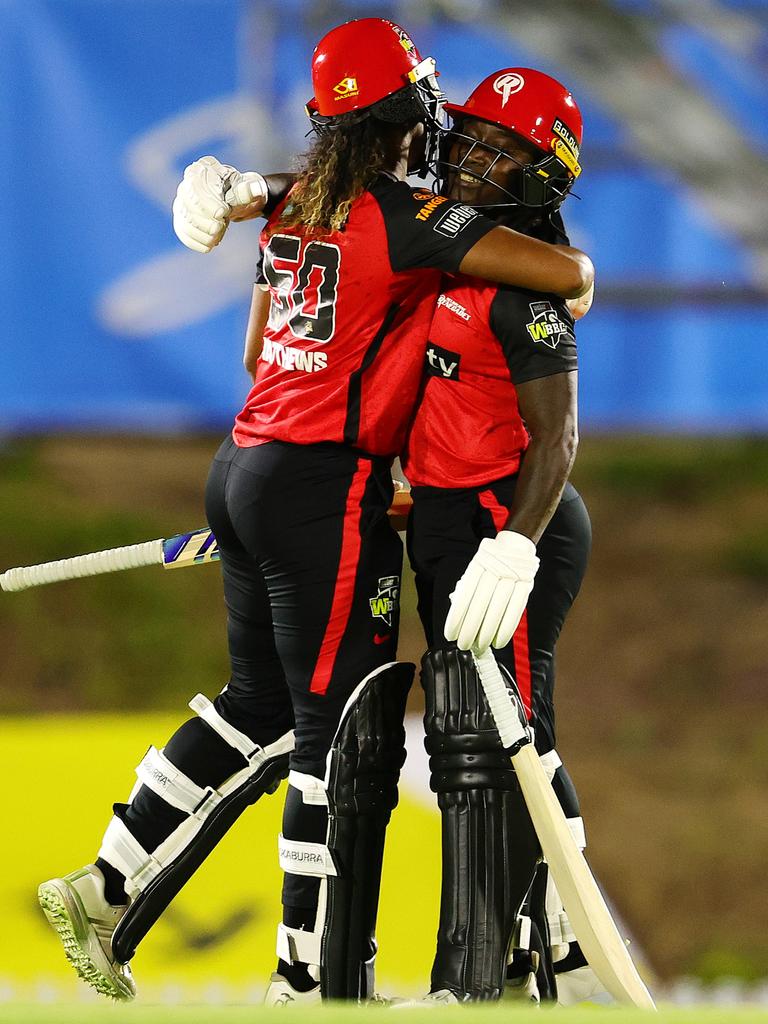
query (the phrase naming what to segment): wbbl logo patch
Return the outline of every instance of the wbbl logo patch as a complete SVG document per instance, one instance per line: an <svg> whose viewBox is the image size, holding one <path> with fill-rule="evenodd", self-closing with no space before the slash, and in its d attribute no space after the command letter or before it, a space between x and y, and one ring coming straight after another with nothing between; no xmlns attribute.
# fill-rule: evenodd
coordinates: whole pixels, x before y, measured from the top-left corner
<svg viewBox="0 0 768 1024"><path fill-rule="evenodd" d="M382 619L389 627L392 622L392 614L397 610L398 604L400 578L396 576L387 576L378 579L378 591L375 597L369 598L369 603L372 617Z"/></svg>
<svg viewBox="0 0 768 1024"><path fill-rule="evenodd" d="M452 208L445 212L441 218L433 225L435 231L449 237L455 237L473 220L478 216L478 212L470 207L461 205Z"/></svg>
<svg viewBox="0 0 768 1024"><path fill-rule="evenodd" d="M539 342L555 350L561 341L570 340L572 337L570 324L564 322L550 301L542 300L528 304L533 318L525 327L535 344Z"/></svg>

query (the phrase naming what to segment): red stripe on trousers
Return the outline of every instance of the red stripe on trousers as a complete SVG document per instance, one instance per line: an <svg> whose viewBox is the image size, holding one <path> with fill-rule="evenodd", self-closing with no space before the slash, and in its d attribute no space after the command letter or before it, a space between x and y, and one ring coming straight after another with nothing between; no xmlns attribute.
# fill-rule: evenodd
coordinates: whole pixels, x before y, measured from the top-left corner
<svg viewBox="0 0 768 1024"><path fill-rule="evenodd" d="M330 614L309 689L311 693L325 694L329 686L338 652L349 621L352 606L361 545L360 522L362 512L361 503L367 481L370 475L372 466L370 461L360 458L346 498L340 558Z"/></svg>
<svg viewBox="0 0 768 1024"><path fill-rule="evenodd" d="M530 660L528 633L527 608L523 613L519 624L513 636L512 641L515 664L516 683L525 708L527 719L531 718L531 683Z"/></svg>
<svg viewBox="0 0 768 1024"><path fill-rule="evenodd" d="M530 658L528 638L527 610L524 610L522 617L512 639L515 667L516 681L525 709L527 717L531 719L531 685ZM480 504L490 512L495 527L498 533L504 526L509 516L509 509L500 503L492 490L488 489L477 494Z"/></svg>

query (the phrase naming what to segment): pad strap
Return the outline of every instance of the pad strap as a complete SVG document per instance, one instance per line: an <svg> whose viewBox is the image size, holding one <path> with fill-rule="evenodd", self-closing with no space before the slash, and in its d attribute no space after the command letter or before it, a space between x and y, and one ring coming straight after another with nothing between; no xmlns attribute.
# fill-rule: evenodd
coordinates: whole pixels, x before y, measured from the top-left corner
<svg viewBox="0 0 768 1024"><path fill-rule="evenodd" d="M303 803L307 805L327 806L328 802L325 782L311 775L291 770L288 777L288 784L301 792Z"/></svg>
<svg viewBox="0 0 768 1024"><path fill-rule="evenodd" d="M320 958L322 931L322 922L319 930L309 931L288 927L282 923L278 925L276 951L278 958L288 963L300 963L317 966L320 962Z"/></svg>
<svg viewBox="0 0 768 1024"><path fill-rule="evenodd" d="M114 816L111 820L104 835L98 855L126 876L125 891L131 899L162 870L162 864L146 851L130 832L120 817Z"/></svg>
<svg viewBox="0 0 768 1024"><path fill-rule="evenodd" d="M227 722L219 713L212 702L202 694L197 694L189 703L189 707L197 714L230 746L237 750L251 764L259 764L266 760L266 755L263 749L246 735Z"/></svg>
<svg viewBox="0 0 768 1024"><path fill-rule="evenodd" d="M146 786L170 805L189 814L193 813L211 792L210 788L204 789L196 784L177 768L156 747L151 746L142 761L136 769L136 774L139 782Z"/></svg>
<svg viewBox="0 0 768 1024"><path fill-rule="evenodd" d="M282 870L291 874L322 878L331 875L335 876L337 872L330 851L325 844L291 840L287 839L280 833L278 840L279 863Z"/></svg>
<svg viewBox="0 0 768 1024"><path fill-rule="evenodd" d="M556 750L553 749L539 756L540 761L551 784L558 769L563 764Z"/></svg>

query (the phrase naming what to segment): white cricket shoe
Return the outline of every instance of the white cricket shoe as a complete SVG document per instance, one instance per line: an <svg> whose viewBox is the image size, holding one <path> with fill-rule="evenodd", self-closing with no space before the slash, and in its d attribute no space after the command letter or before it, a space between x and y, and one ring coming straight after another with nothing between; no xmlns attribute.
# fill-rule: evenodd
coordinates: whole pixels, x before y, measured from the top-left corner
<svg viewBox="0 0 768 1024"><path fill-rule="evenodd" d="M513 979L507 978L505 984L502 999L506 1000L530 1003L539 1006L540 1002L540 994L538 988L536 974L532 972L514 977Z"/></svg>
<svg viewBox="0 0 768 1024"><path fill-rule="evenodd" d="M114 906L108 903L104 894L104 876L95 865L90 864L61 878L54 878L42 883L38 889L38 900L49 922L61 940L67 957L80 977L102 994L121 1001L129 1001L134 998L136 990L130 967L116 962L111 947L112 934L128 906Z"/></svg>
<svg viewBox="0 0 768 1024"><path fill-rule="evenodd" d="M563 973L556 974L557 994L557 1004L564 1007L571 1006L586 1002L607 1002L611 1001L603 986L589 965L585 965Z"/></svg>
<svg viewBox="0 0 768 1024"><path fill-rule="evenodd" d="M296 1004L303 1005L321 1005L320 984L307 991L298 991L291 986L287 979L277 972L273 972L270 978L270 982L265 995L264 1005L268 1007L283 1007Z"/></svg>
<svg viewBox="0 0 768 1024"><path fill-rule="evenodd" d="M394 1010L420 1008L433 1009L440 1007L455 1005L459 1005L460 1001L454 993L448 990L437 990L439 991L429 993L422 1000L408 999L398 999L390 1001L390 1008Z"/></svg>

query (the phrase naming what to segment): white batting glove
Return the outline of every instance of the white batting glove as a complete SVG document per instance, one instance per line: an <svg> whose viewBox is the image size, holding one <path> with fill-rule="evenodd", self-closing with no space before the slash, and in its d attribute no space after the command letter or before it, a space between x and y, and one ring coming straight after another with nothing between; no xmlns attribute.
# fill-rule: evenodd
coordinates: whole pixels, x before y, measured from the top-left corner
<svg viewBox="0 0 768 1024"><path fill-rule="evenodd" d="M208 253L220 242L237 208L243 206L263 208L267 195L267 186L263 178L255 172L240 173L233 166L221 164L215 157L206 156L189 165L179 186L173 205L173 224L175 233L185 246L200 253Z"/></svg>
<svg viewBox="0 0 768 1024"><path fill-rule="evenodd" d="M503 530L494 538L484 539L451 596L451 605L446 621L444 632L447 640L456 641L459 648L480 653L489 647L502 648L511 640L525 609L539 564L535 546L531 540L519 533Z"/></svg>

